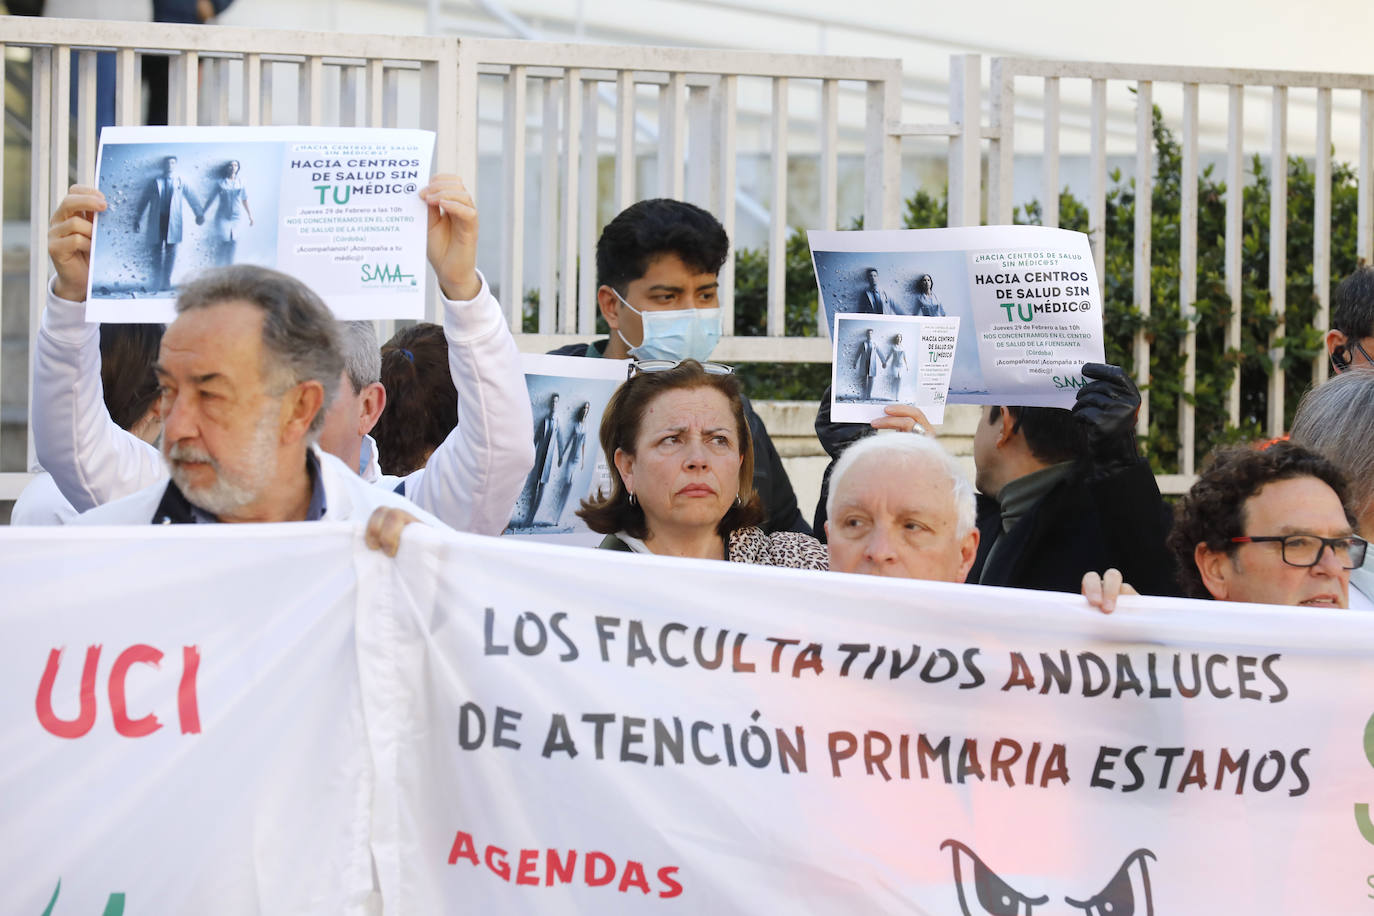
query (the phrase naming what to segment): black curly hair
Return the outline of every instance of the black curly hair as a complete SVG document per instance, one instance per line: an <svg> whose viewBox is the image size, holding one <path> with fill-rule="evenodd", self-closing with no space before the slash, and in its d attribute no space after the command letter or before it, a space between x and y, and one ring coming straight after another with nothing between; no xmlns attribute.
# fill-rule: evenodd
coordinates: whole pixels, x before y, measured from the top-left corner
<svg viewBox="0 0 1374 916"><path fill-rule="evenodd" d="M1174 525L1167 542L1176 558L1180 583L1188 597L1211 598L1195 562L1195 546L1204 543L1210 551L1233 553L1237 547L1230 539L1244 534L1246 502L1270 482L1305 477L1315 478L1327 484L1337 495L1352 528L1356 523L1345 476L1333 463L1320 455L1301 446L1281 441L1261 450L1249 445L1220 448L1212 453L1209 466L1177 506Z"/></svg>

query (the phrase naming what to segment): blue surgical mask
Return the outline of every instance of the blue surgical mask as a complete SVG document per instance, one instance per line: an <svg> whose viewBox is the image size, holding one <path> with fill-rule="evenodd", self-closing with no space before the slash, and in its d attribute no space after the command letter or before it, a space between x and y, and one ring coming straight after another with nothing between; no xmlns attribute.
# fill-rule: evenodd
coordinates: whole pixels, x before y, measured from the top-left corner
<svg viewBox="0 0 1374 916"><path fill-rule="evenodd" d="M613 287L613 292L622 304L641 317L643 340L639 346L632 346L617 327L616 332L636 359L665 359L672 360L693 359L699 362L709 359L722 333L721 309L717 308L702 309L696 308L642 311L629 304Z"/></svg>

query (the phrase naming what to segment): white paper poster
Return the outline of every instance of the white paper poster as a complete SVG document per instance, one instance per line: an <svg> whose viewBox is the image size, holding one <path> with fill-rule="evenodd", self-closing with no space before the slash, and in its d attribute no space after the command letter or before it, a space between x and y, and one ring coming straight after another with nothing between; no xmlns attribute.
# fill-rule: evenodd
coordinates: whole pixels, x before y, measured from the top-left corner
<svg viewBox="0 0 1374 916"><path fill-rule="evenodd" d="M942 424L959 332L959 319L838 313L832 333L831 418L837 422L867 422L885 415L885 407L898 403L919 407L932 424Z"/></svg>
<svg viewBox="0 0 1374 916"><path fill-rule="evenodd" d="M626 379L628 361L523 353L522 358L534 425L535 461L513 510L504 534L593 547L604 537L591 531L576 514L583 499L610 488L609 471L599 439L602 416L611 396Z"/></svg>
<svg viewBox="0 0 1374 916"><path fill-rule="evenodd" d="M961 331L950 380L949 403L1072 407L1077 390L1088 381L1081 374L1082 364L1104 360L1102 302L1087 235L1067 230L1030 226L990 226L919 230L815 231L808 232L822 305L832 328L837 314L959 317Z"/></svg>
<svg viewBox="0 0 1374 916"><path fill-rule="evenodd" d="M429 181L434 133L420 130L301 127L109 127L103 130L96 174L109 208L96 219L87 303L88 321L170 322L178 289L207 269L234 264L256 264L288 272L316 291L341 319L424 317L426 209L417 192Z"/></svg>

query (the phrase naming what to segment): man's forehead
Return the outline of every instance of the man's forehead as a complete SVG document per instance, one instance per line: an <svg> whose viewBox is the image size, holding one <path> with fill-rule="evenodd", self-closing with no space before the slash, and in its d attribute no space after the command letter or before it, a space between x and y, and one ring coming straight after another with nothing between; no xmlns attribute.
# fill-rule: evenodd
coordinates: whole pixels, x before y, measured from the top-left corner
<svg viewBox="0 0 1374 916"><path fill-rule="evenodd" d="M168 327L162 338L158 364L164 373L200 376L213 373L237 378L261 374L262 330L264 316L261 309L248 302L231 300L183 312Z"/></svg>
<svg viewBox="0 0 1374 916"><path fill-rule="evenodd" d="M1246 527L1257 525L1275 529L1275 533L1310 530L1314 533L1322 533L1316 529L1346 530L1349 524L1338 494L1324 481L1311 475L1272 481L1267 483L1245 501L1242 511L1242 520ZM1250 533L1268 534L1272 532L1267 531Z"/></svg>
<svg viewBox="0 0 1374 916"><path fill-rule="evenodd" d="M647 260L645 272L637 281L651 283L660 283L666 280L676 285L684 285L696 288L718 284L718 274L706 271L700 271L685 261L677 251L663 251L653 255Z"/></svg>
<svg viewBox="0 0 1374 916"><path fill-rule="evenodd" d="M901 511L955 510L953 482L943 468L939 467L934 459L925 456L884 453L877 453L860 457L837 484L836 501L837 505L884 502L890 509Z"/></svg>

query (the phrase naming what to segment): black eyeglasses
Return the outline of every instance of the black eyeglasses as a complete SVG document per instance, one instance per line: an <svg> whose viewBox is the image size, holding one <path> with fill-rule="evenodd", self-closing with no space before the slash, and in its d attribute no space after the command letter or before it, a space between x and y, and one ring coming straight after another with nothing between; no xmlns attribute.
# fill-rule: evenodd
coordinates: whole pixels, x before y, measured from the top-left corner
<svg viewBox="0 0 1374 916"><path fill-rule="evenodd" d="M1344 569L1356 569L1363 565L1369 543L1362 538L1354 535L1330 538L1311 535L1297 534L1284 536L1244 536L1231 538L1231 543L1254 543L1277 542L1282 545L1282 559L1288 565L1301 568L1313 567L1319 563L1324 551L1329 547Z"/></svg>
<svg viewBox="0 0 1374 916"><path fill-rule="evenodd" d="M677 368L689 360L647 359L630 362L627 372L627 381L641 374L669 371ZM734 373L733 367L722 363L712 362L698 362L705 373L713 375L730 375Z"/></svg>

